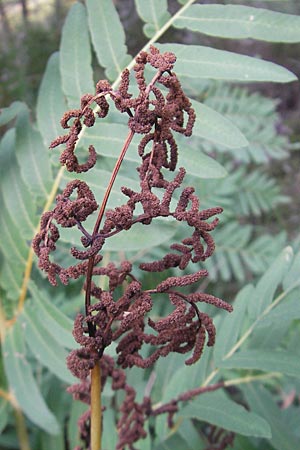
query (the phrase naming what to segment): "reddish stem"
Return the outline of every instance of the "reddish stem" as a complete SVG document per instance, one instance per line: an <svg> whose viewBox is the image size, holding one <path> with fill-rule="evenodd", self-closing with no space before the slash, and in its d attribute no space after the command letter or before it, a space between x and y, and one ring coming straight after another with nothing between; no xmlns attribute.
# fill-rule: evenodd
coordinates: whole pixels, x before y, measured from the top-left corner
<svg viewBox="0 0 300 450"><path fill-rule="evenodd" d="M105 192L104 196L98 215L94 228L92 236L94 238L98 233L101 223L112 188L126 153L135 133L131 130L130 130L119 156L114 168L108 185ZM85 307L86 315L88 315L91 302L90 300L91 294L91 285L94 263L94 255L89 260L86 278L86 286L85 303ZM90 336L94 334L94 327L90 322L88 323Z"/></svg>

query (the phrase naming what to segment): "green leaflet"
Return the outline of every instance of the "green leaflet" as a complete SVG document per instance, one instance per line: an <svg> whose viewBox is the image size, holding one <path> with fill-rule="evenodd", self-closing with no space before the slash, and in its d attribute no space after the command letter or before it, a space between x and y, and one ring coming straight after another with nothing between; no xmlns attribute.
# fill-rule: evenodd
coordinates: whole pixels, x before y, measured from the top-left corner
<svg viewBox="0 0 300 450"><path fill-rule="evenodd" d="M2 236L0 243L0 249L5 258L1 267L1 287L6 290L9 298L15 301L18 299L25 266L30 244L25 239L31 239L34 226L32 220L35 215L35 210L32 197L22 179L14 153L15 145L15 129L7 131L1 141L0 154L0 166L2 186L0 197L0 225Z"/></svg>
<svg viewBox="0 0 300 450"><path fill-rule="evenodd" d="M153 247L161 245L170 241L176 232L176 228L165 222L157 220L147 228L143 225L138 223L130 230L119 234L109 239L105 248L106 251L118 251L122 250L130 252L131 251L136 251L144 249L152 249Z"/></svg>
<svg viewBox="0 0 300 450"><path fill-rule="evenodd" d="M286 247L276 259L273 263L261 278L258 283L255 290L254 295L254 299L249 305L249 313L252 318L258 318L270 304L272 301L277 288L281 283L284 277L288 271L293 259L293 252L291 247Z"/></svg>
<svg viewBox="0 0 300 450"><path fill-rule="evenodd" d="M3 398L1 396L0 401L0 435L6 426L8 421L9 415L9 405L7 401Z"/></svg>
<svg viewBox="0 0 300 450"><path fill-rule="evenodd" d="M107 402L104 397L103 399L104 405L106 409L103 415L103 431L104 429L103 436L102 445L103 449L116 448L117 444L117 430L115 413L114 412L110 405L112 400L110 398ZM141 449L139 445L139 449Z"/></svg>
<svg viewBox="0 0 300 450"><path fill-rule="evenodd" d="M258 93L250 92L246 89L240 86L233 87L227 84L211 82L210 87L203 102L229 119L240 129L247 139L249 143L248 147L236 149L231 149L221 145L215 146L207 145L210 143L204 143L204 149L211 152L212 151L220 153L229 152L234 159L246 163L252 161L260 164L269 162L272 159L283 159L289 157L288 148L289 145L287 137L276 132L276 128L281 119L277 111L277 101L273 99L267 98Z"/></svg>
<svg viewBox="0 0 300 450"><path fill-rule="evenodd" d="M37 123L47 149L51 142L57 137L62 134L62 129L60 125L60 120L67 108L63 91L62 90L62 84L59 65L59 53L57 52L50 56L46 68L39 90L37 102ZM77 100L77 105L79 105L79 97Z"/></svg>
<svg viewBox="0 0 300 450"><path fill-rule="evenodd" d="M252 334L248 341L247 348L254 349L258 351L263 350L267 350L271 352L281 347L282 349L283 339L287 336L290 323L286 321L278 324L278 322L268 326L269 325L265 326L261 321L255 326L255 330ZM286 302L284 300L283 304Z"/></svg>
<svg viewBox="0 0 300 450"><path fill-rule="evenodd" d="M281 326L281 328L287 323L289 323L295 320L300 319L300 312L299 291L299 287L298 289L289 294L285 300L276 307L265 317L260 321L260 327L271 326L277 325L277 324Z"/></svg>
<svg viewBox="0 0 300 450"><path fill-rule="evenodd" d="M252 238L254 230L253 226L247 224L242 227L235 221L230 220L223 226L219 228L215 238L216 244L216 250L212 257L205 261L205 266L209 272L211 277L216 281L220 276L223 281L227 281L233 278L242 281L246 280L246 269L250 270L253 274L262 274L274 260L285 244L286 240L285 232L277 235L266 234L262 235L257 238Z"/></svg>
<svg viewBox="0 0 300 450"><path fill-rule="evenodd" d="M79 417L87 410L87 405L84 403L73 400L71 405L67 431L68 435L68 441L71 449L72 448L73 448L80 444L81 442L79 438L78 421ZM104 415L104 417L106 413L105 411ZM106 434L105 432L104 435Z"/></svg>
<svg viewBox="0 0 300 450"><path fill-rule="evenodd" d="M246 285L238 294L233 303L234 308L232 313L224 315L222 322L218 326L216 341L213 352L216 367L218 367L223 357L228 353L238 340L244 321L248 302L252 300L254 288L252 285Z"/></svg>
<svg viewBox="0 0 300 450"><path fill-rule="evenodd" d="M252 349L238 352L229 358L219 362L219 368L251 369L260 370L268 372L279 372L290 376L300 378L300 363L299 358L295 358L295 354L286 351L276 350L262 350Z"/></svg>
<svg viewBox="0 0 300 450"><path fill-rule="evenodd" d="M146 23L143 28L144 34L150 38L154 36L160 29L169 19L170 15L167 9L167 0L146 0L148 1L140 0L135 0L136 9L138 14L141 18Z"/></svg>
<svg viewBox="0 0 300 450"><path fill-rule="evenodd" d="M58 343L57 341L50 333L44 325L39 313L35 306L27 301L24 309L20 318L22 327L23 327L26 341L30 349L39 362L46 367L60 379L69 384L77 382L76 378L72 376L66 365L66 358L68 354L63 347L63 342Z"/></svg>
<svg viewBox="0 0 300 450"><path fill-rule="evenodd" d="M16 246L24 244L23 239L30 239L34 233L35 227L37 222L36 209L34 198L31 194L22 176L22 170L17 163L15 151L16 144L16 134L13 130L9 130L2 140L1 145L5 150L7 157L4 163L5 167L2 166L2 179L1 190L4 204L11 219L3 219L7 221L11 220L14 224L17 231L20 227L20 232L23 238L15 243Z"/></svg>
<svg viewBox="0 0 300 450"><path fill-rule="evenodd" d="M47 432L51 434L55 434L59 433L59 426L55 418L48 408L43 398L33 375L30 365L26 358L25 345L23 331L20 323L16 322L14 326L9 329L5 337L2 350L3 350L4 364L6 375L9 385L23 411L30 420L36 425L42 428Z"/></svg>
<svg viewBox="0 0 300 450"><path fill-rule="evenodd" d="M0 112L0 126L2 126L8 123L16 117L20 111L24 109L25 104L21 102L17 101L12 103L9 107L1 109Z"/></svg>
<svg viewBox="0 0 300 450"><path fill-rule="evenodd" d="M299 441L297 439L294 434L294 430L292 430L288 423L284 420L283 411L279 409L278 405L271 396L271 394L262 386L255 386L253 384L241 386L241 388L251 409L266 419L270 426L272 435L269 443L277 450L294 450L298 448Z"/></svg>
<svg viewBox="0 0 300 450"><path fill-rule="evenodd" d="M21 227L22 237L29 240L34 234L37 221L35 206L31 195L26 184L20 176L20 172L16 166L16 161L10 169L6 176L2 181L2 192L4 203L12 221L17 228ZM19 245L18 241L15 245Z"/></svg>
<svg viewBox="0 0 300 450"><path fill-rule="evenodd" d="M196 177L204 179L213 178L221 178L226 177L227 173L224 167L215 160L198 149L196 143L192 142L190 146L187 142L185 146L179 146L178 163L178 167L184 167L187 172L187 176L192 175ZM180 142L181 138L177 141Z"/></svg>
<svg viewBox="0 0 300 450"><path fill-rule="evenodd" d="M117 12L112 1L113 0L101 0L100 2L96 0L87 0L86 4L88 15L88 20L92 41L97 57L99 64L106 69L106 75L109 80L114 80L128 64L132 58L127 53L127 48L125 44L125 34Z"/></svg>
<svg viewBox="0 0 300 450"><path fill-rule="evenodd" d="M47 434L42 432L41 435L40 439L41 443L41 447L40 450L65 450L65 438L63 434L64 433L61 433L57 435L50 435L50 436Z"/></svg>
<svg viewBox="0 0 300 450"><path fill-rule="evenodd" d="M68 412L70 407L70 395L66 392L62 392L60 384L56 380L55 378L51 378L50 382L47 385L47 395L46 397L47 403L55 415L60 424L65 422L66 412ZM39 450L65 450L66 446L65 431L63 426L62 429L58 435L49 435L43 432L40 433L41 447Z"/></svg>
<svg viewBox="0 0 300 450"><path fill-rule="evenodd" d="M181 355L177 353L170 353L167 358L162 358L158 360L155 366L155 371L156 377L151 394L151 397L156 401L161 401L162 398L168 386L169 382L178 370L182 367L184 359L184 355ZM165 427L165 421L164 424Z"/></svg>
<svg viewBox="0 0 300 450"><path fill-rule="evenodd" d="M60 69L62 80L62 89L67 98L69 108L78 108L80 104L80 97L84 94L94 92L94 84L91 63L92 58L85 7L80 3L75 3L70 9L63 28L59 54L60 58Z"/></svg>
<svg viewBox="0 0 300 450"><path fill-rule="evenodd" d="M199 387L205 379L208 366L211 357L211 353L210 348L204 347L203 355L201 356L201 360L194 364L190 366L185 365L184 360L188 358L182 354L181 366L168 378L166 387L163 393L162 401L166 402L171 400L171 399L175 398L183 392L191 389Z"/></svg>
<svg viewBox="0 0 300 450"><path fill-rule="evenodd" d="M78 347L72 335L73 321L61 312L51 301L49 293L45 290L38 289L34 282L30 280L29 286L29 290L34 303L34 308L38 316L39 321L43 324L43 326L51 336L55 339L57 343L68 349L72 349Z"/></svg>
<svg viewBox="0 0 300 450"><path fill-rule="evenodd" d="M216 244L216 250L212 257L205 261L205 266L213 280L217 280L220 276L223 281L228 281L233 278L239 281L246 281L246 268L251 270L255 274L261 274L268 266L268 265L282 248L283 240L281 235L276 236L264 235L256 239L252 239L253 231L253 226L245 224L242 228L236 221L230 220L223 226L219 228L215 238ZM224 207L228 209L228 205L225 204Z"/></svg>
<svg viewBox="0 0 300 450"><path fill-rule="evenodd" d="M237 216L242 215L244 216L249 215L261 216L264 212L268 212L273 210L280 204L288 203L290 201L289 197L282 195L280 187L276 179L270 177L265 173L260 170L253 171L247 174L245 169L240 169L239 171L241 175L239 182L239 189L236 193L236 200L234 207Z"/></svg>
<svg viewBox="0 0 300 450"><path fill-rule="evenodd" d="M205 450L206 444L203 439L199 440L199 432L194 423L190 419L186 420L186 418L181 425L178 431L179 435L186 440L186 441L191 448L193 450Z"/></svg>
<svg viewBox="0 0 300 450"><path fill-rule="evenodd" d="M77 423L79 418L87 409L87 405L81 402L73 400L71 404L70 413L69 419L67 427L68 440L69 444L72 449L81 443L79 436L78 423ZM105 411L104 415L104 417L106 413Z"/></svg>
<svg viewBox="0 0 300 450"><path fill-rule="evenodd" d="M226 397L224 393L220 391L204 393L198 398L182 409L180 414L184 417L190 417L202 421L204 421L217 426L243 435L250 436L270 438L271 436L271 431L269 425L263 418L256 414L248 411L243 407Z"/></svg>
<svg viewBox="0 0 300 450"><path fill-rule="evenodd" d="M197 31L205 34L224 38L239 39L244 39L249 38L273 42L300 42L300 17L295 15L285 14L260 8L256 8L239 5L191 5L179 18L174 21L174 26L178 28L187 28L193 31Z"/></svg>
<svg viewBox="0 0 300 450"><path fill-rule="evenodd" d="M161 443L154 447L154 450L180 450L184 449L187 450L191 450L193 449L189 446L189 442L188 442L181 436L177 433L173 435Z"/></svg>
<svg viewBox="0 0 300 450"><path fill-rule="evenodd" d="M118 176L113 186L107 207L110 209L125 203L129 199L121 191L121 186L130 186L134 190L140 191L140 189L137 172L132 174L132 168L123 175L124 167L122 167L122 174ZM87 174L81 174L81 179L87 182L94 194L99 203L103 197L103 196L110 179L111 173L111 169L104 170L95 168ZM78 175L73 173L65 172L62 181L61 187L65 187L66 183L73 179L78 178ZM92 224L95 220L95 214L87 218L86 224ZM65 230L65 234L69 232L69 230Z"/></svg>
<svg viewBox="0 0 300 450"><path fill-rule="evenodd" d="M293 73L282 67L271 62L230 52L201 46L176 44L158 44L157 47L162 51L172 51L177 55L176 72L178 76L185 76L220 80L241 81L264 81L285 83L297 80L297 78Z"/></svg>
<svg viewBox="0 0 300 450"><path fill-rule="evenodd" d="M204 104L199 102L193 101L192 104L195 110L197 118L194 126L193 133L195 135L204 138L217 144L221 144L226 147L234 148L238 148L246 146L249 144L247 140L240 130L235 126L233 122ZM177 71L177 64L176 69Z"/></svg>
<svg viewBox="0 0 300 450"><path fill-rule="evenodd" d="M242 259L248 268L253 271L254 274L260 274L267 269L267 268L286 243L286 234L284 231L276 235L266 234L258 237L251 242L249 246L241 250Z"/></svg>
<svg viewBox="0 0 300 450"><path fill-rule="evenodd" d="M180 394L188 390L200 386L206 376L212 353L209 348L205 347L201 360L192 366L186 366L184 363L188 356L172 353L166 358L161 359L156 363L155 370L156 377L152 392L152 397L155 401L163 403L167 402L175 398ZM165 440L169 436L170 430L168 427L166 417L162 415L156 418L156 431L161 441Z"/></svg>
<svg viewBox="0 0 300 450"><path fill-rule="evenodd" d="M297 282L299 282L300 260L300 251L298 251L294 258L290 268L283 280L283 285L284 289L287 289Z"/></svg>
<svg viewBox="0 0 300 450"><path fill-rule="evenodd" d="M17 246L12 236L11 232L18 233L18 230L12 230L13 224L9 223L8 217L1 213L0 218L0 225L2 238L1 239L0 247L2 255L1 256L5 258L1 266L0 272L1 286L6 292L7 300L10 299L16 302L21 292L21 282L23 278L23 269L26 263L26 259L27 248L19 248L24 246L22 245ZM18 237L22 243L20 235Z"/></svg>
<svg viewBox="0 0 300 450"><path fill-rule="evenodd" d="M252 444L249 439L243 436L238 435L237 437L236 435L234 439L233 450L257 450L257 447L252 445Z"/></svg>
<svg viewBox="0 0 300 450"><path fill-rule="evenodd" d="M42 138L39 132L30 124L29 117L29 111L25 109L18 114L16 125L16 154L22 177L26 184L29 192L37 198L42 198L43 200L49 196L53 181L47 147L46 148L43 144ZM25 192L23 196L25 197Z"/></svg>

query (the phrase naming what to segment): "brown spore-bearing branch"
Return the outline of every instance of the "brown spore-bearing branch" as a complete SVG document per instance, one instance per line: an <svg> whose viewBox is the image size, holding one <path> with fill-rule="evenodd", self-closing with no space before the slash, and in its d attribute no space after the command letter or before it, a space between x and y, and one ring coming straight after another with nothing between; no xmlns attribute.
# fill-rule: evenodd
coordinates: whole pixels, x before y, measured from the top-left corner
<svg viewBox="0 0 300 450"><path fill-rule="evenodd" d="M191 273L188 266L203 261L214 252L214 242L210 232L214 230L218 223L216 216L222 212L222 208L218 207L202 210L193 187L184 187L185 169L180 167L176 174L178 150L174 134L179 133L190 137L195 120L195 113L173 69L176 59L173 53L161 53L152 46L149 52L142 51L135 60L134 73L139 92L136 97L129 93L130 81L128 69L123 71L119 90L114 90L105 79L97 83L95 95L87 94L82 97L79 109L69 111L62 117L61 126L69 132L55 139L49 147L54 148L62 143L66 146L59 159L67 170L79 173L92 169L96 163L96 149L90 145L88 160L81 165L75 153L83 126L92 127L97 119L106 117L109 111L109 104L106 97L110 97L117 110L128 115L129 133L112 175L111 181L99 209L95 197L87 183L79 180L72 180L57 197L55 208L42 216L40 230L33 241L33 248L39 259L39 267L47 273L50 283L56 286L58 278L65 284L81 276L85 277L84 288L86 292L85 314L78 314L75 319L73 335L81 347L70 353L67 363L72 373L82 381L69 389L75 397L90 403L89 373L97 364L101 367L102 387L110 377L113 390L124 389L125 398L120 408L120 418L117 426L119 435L118 449L133 449L138 439L145 437L144 422L151 415L156 415L148 398L141 404L136 403L134 389L127 384L124 369L132 367L149 368L161 357L165 357L171 352L190 354L184 364L191 365L200 359L205 344L211 347L215 340L215 328L210 317L199 310L198 303L204 302L229 311L233 308L227 303L209 294L201 293L185 293L182 289L192 286L208 274L206 270L199 269ZM184 271L182 275L168 276L156 286L146 290L134 274L131 262L126 260L118 264L110 262L105 266L99 264L103 259L102 250L107 239L119 233L128 231L137 223L148 226L155 218L168 218L184 223L190 230L190 235L170 246L170 251L159 260L150 262L141 262L139 266L140 272L163 272L169 268ZM137 150L141 162L137 169L140 185L139 190L135 191L129 186L122 187L125 203L106 211L106 202L124 156L134 134L142 135ZM81 234L81 245L69 249L75 263L68 267L62 267L52 259L60 237L59 227L66 228L76 227ZM173 311L166 316L155 321L150 317L154 296L170 303ZM82 438L87 448L89 444L90 416L87 412L80 422ZM105 350L112 342L116 342L117 357L116 361L105 355ZM162 411L169 413L169 422L177 410L180 397ZM83 224L89 216L97 214L94 229L88 231ZM148 65L156 71L151 81L147 85L144 68ZM105 277L107 289L100 288L104 284L96 281ZM147 355L141 351L145 345L151 349ZM166 177L166 171L175 172L173 178ZM190 394L190 398L201 393L197 391ZM97 109L91 109L95 102Z"/></svg>

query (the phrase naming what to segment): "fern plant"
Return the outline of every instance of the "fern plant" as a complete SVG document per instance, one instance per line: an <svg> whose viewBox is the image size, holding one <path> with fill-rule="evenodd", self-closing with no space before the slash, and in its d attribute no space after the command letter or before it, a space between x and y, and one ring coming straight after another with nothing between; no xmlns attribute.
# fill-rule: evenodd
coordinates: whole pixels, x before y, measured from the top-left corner
<svg viewBox="0 0 300 450"><path fill-rule="evenodd" d="M275 261L275 253L283 247L286 238L279 234L274 247L269 236L250 237L255 227L242 225L233 218L257 215L286 200L265 174L261 176L250 196L248 186L256 182L257 172L247 176L244 164L251 160L257 163L289 156L287 138L277 136L273 129L277 119L273 102L225 84L263 81L281 83L296 81L296 76L286 69L267 61L199 45L159 44L159 39L171 27L223 38L238 39L248 38L276 42L300 42L299 17L241 5L196 5L192 0L179 2L175 15L168 13L167 1L135 1L137 12L145 23L144 31L149 40L143 50L155 43L161 52L170 51L177 54L176 72L193 95L193 106L197 116L191 145L179 142L184 150L179 155L179 166L186 166L188 175L200 186L214 186L208 193L224 199L225 215L224 226L214 235L220 251L215 263L207 266L214 279L228 280L233 276L243 282L247 271L259 275L274 261L255 287L246 286L234 301L234 312L227 318L215 316L218 340L214 351L206 350L200 362L190 368L184 367L181 355L160 360L150 373L137 368L128 370L128 380L138 389L138 396L150 395L158 407L182 404L181 392L195 389L198 396L172 417L167 428L165 418L159 417L149 425L147 437L136 444L142 450L171 448L202 449L215 445L224 448L234 441L235 450L257 448L296 449L297 431L277 425L288 421L288 415L276 406L277 397L297 384L300 371L293 354L298 327L294 320L299 318L297 298L299 291L297 277L299 254L294 257L289 246ZM49 287L38 270L30 242L39 229L39 215L52 209L55 197L73 177L57 166L57 158L48 151L49 143L61 134L59 122L65 110L76 108L82 95L94 91L91 47L114 90L119 86L122 69L132 69L134 62L125 45L125 34L112 0L87 0L85 4L75 3L70 10L64 26L59 52L50 57L39 91L35 120L24 103L16 102L1 111L0 124L6 126L0 149L1 191L1 303L0 314L1 336L0 391L0 445L5 448L60 450L80 445L76 421L83 411L79 403L73 402L64 389L75 380L65 368L66 351L75 347L71 334L74 315L82 306L81 283L77 282L65 289ZM89 130L84 125L77 149L79 153L93 142L98 150L100 163L88 180L98 199L101 195L127 131L125 122L113 115ZM103 258L116 262L137 252L137 258L160 257L179 232L178 227L158 222L145 234L129 232L113 240ZM107 386L102 398L106 411L103 417L103 449L115 448L117 441L115 430L120 399ZM133 175L137 160L134 139L110 198L110 208L115 208L120 200L120 187L129 184L134 187ZM79 238L75 232L64 233L59 261L68 264L67 248ZM226 157L226 167L230 174L226 182L226 169L211 156L221 153ZM234 159L242 163L237 172L231 161L234 148ZM154 310L158 317L168 312L156 305ZM116 356L112 345L108 350L110 357ZM253 138L259 140L258 145L250 146ZM203 308L204 313L211 312L208 306ZM261 119L267 124L261 129Z"/></svg>

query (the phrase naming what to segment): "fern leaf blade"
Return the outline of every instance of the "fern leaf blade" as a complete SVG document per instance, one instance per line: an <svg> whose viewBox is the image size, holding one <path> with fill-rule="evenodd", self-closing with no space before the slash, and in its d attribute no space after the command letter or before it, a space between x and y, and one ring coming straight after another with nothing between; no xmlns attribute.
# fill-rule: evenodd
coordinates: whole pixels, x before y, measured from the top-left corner
<svg viewBox="0 0 300 450"><path fill-rule="evenodd" d="M106 74L109 80L115 80L121 72L127 65L131 61L131 57L127 53L127 48L125 44L125 34L118 15L111 0L103 0L99 2L96 0L87 0L86 6L87 4L88 19L93 45L100 65L106 69Z"/></svg>
<svg viewBox="0 0 300 450"><path fill-rule="evenodd" d="M91 50L87 22L85 6L79 3L75 3L70 10L63 28L59 56L60 54L60 68L62 79L62 87L68 102L69 108L77 108L81 96L86 93L94 92L94 84L91 63Z"/></svg>

